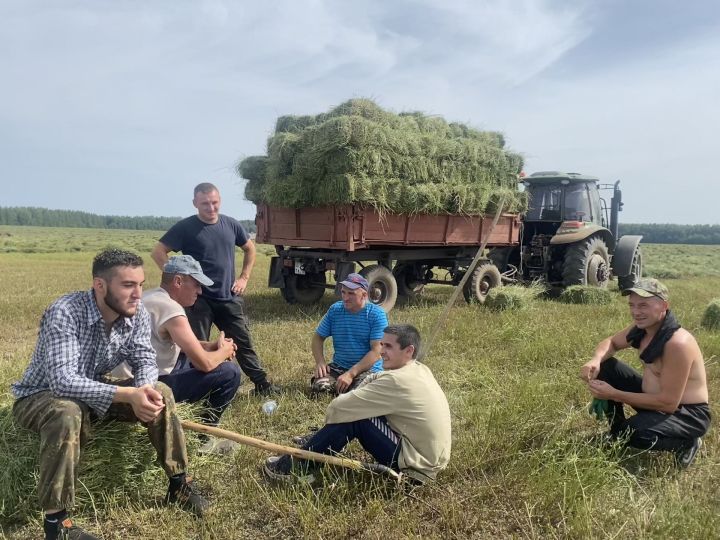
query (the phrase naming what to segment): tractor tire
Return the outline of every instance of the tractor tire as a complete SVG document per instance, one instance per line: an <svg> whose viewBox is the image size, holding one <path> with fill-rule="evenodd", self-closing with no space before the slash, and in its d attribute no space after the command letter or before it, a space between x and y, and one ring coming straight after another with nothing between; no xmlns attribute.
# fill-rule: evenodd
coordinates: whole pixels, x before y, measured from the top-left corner
<svg viewBox="0 0 720 540"><path fill-rule="evenodd" d="M480 262L473 271L471 277L466 283L463 289L463 295L467 303L477 302L482 305L485 301L488 293L492 288L502 286L502 281L500 272L493 262Z"/></svg>
<svg viewBox="0 0 720 540"><path fill-rule="evenodd" d="M622 291L634 287L638 279L642 278L643 266L643 258L641 248L638 244L633 257L630 275L622 276L618 276L618 288Z"/></svg>
<svg viewBox="0 0 720 540"><path fill-rule="evenodd" d="M326 276L324 272L318 272L316 273L309 273L304 275L292 274L285 276L285 287L281 289L282 297L290 304L312 305L316 303L323 297L325 290Z"/></svg>
<svg viewBox="0 0 720 540"><path fill-rule="evenodd" d="M608 248L602 238L598 236L592 236L582 241L568 246L565 255L562 273L564 287L575 285L589 285L603 288L607 287L610 277L610 269Z"/></svg>
<svg viewBox="0 0 720 540"><path fill-rule="evenodd" d="M394 306L397 300L398 292L398 286L394 274L387 268L380 265L369 265L361 270L360 273L369 283L368 296L369 301L381 307L384 311L389 312Z"/></svg>
<svg viewBox="0 0 720 540"><path fill-rule="evenodd" d="M407 299L415 298L421 294L424 288L424 283L418 280L412 264L405 264L401 263L396 265L392 272L395 277L397 285L398 296Z"/></svg>

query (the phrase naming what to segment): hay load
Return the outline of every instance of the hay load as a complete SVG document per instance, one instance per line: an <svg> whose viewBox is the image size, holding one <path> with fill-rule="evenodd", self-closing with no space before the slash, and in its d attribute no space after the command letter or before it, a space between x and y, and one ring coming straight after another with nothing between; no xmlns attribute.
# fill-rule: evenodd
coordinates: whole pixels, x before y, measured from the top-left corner
<svg viewBox="0 0 720 540"><path fill-rule="evenodd" d="M711 330L720 330L720 298L715 298L708 304L701 321L701 326L706 329Z"/></svg>
<svg viewBox="0 0 720 540"><path fill-rule="evenodd" d="M328 112L314 116L282 116L277 120L275 133L267 141L267 156L250 156L238 164L238 174L248 180L245 197L256 204L265 203L274 206L296 208L344 204L360 204L375 208L378 212L477 214L492 211L500 198L504 198L506 211L521 211L525 204L524 195L517 191L517 179L523 163L521 155L506 150L504 137L500 133L476 130L460 123L448 123L444 119L415 112L396 114L386 111L368 99L352 99Z"/></svg>

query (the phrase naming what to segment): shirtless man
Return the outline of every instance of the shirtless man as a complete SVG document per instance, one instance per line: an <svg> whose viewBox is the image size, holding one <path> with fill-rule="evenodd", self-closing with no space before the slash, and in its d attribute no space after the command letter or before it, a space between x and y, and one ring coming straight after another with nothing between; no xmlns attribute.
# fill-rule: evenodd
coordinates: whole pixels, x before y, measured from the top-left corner
<svg viewBox="0 0 720 540"><path fill-rule="evenodd" d="M688 466L694 459L702 443L701 438L708 430L711 417L708 405L708 392L703 357L695 338L678 324L668 305L668 289L660 282L651 278L639 279L634 287L623 291L623 295L629 295L629 307L634 324L599 343L591 360L581 367L580 377L587 382L590 392L596 400L607 400L606 411L613 437L627 436L629 445L635 448L674 451L681 466ZM643 375L613 357L616 352L632 346L637 349L643 364ZM626 419L622 404L627 404L637 411L636 415Z"/></svg>

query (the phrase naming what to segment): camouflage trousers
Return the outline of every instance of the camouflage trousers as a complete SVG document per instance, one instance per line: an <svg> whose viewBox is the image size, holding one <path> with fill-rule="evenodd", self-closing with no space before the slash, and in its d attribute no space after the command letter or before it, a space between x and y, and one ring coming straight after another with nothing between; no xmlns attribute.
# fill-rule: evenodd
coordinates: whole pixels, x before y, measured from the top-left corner
<svg viewBox="0 0 720 540"><path fill-rule="evenodd" d="M91 435L91 425L94 415L86 404L78 400L56 397L49 391L44 391L17 400L13 406L14 419L19 425L40 435L40 447L38 497L43 510L72 508L74 502L75 486L81 448ZM187 471L187 458L185 436L175 409L175 403L171 389L162 383L157 383L154 388L162 394L166 406L154 421L142 424L147 428L149 438L157 453L159 463L169 477ZM138 422L130 404L113 402L103 419Z"/></svg>

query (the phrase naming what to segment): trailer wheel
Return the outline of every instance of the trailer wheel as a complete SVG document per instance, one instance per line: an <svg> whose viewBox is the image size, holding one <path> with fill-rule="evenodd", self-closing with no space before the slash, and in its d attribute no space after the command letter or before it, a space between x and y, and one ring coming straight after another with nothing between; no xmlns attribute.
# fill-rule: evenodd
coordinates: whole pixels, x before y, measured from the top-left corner
<svg viewBox="0 0 720 540"><path fill-rule="evenodd" d="M316 303L323 297L325 290L326 276L324 272L316 272L303 275L295 274L290 274L285 276L285 287L281 289L283 297L288 303L293 304L310 305Z"/></svg>
<svg viewBox="0 0 720 540"><path fill-rule="evenodd" d="M618 277L618 286L621 291L627 289L634 287L637 280L642 277L643 267L643 259L641 249L642 248L638 245L633 256L630 274Z"/></svg>
<svg viewBox="0 0 720 540"><path fill-rule="evenodd" d="M491 288L503 286L500 272L493 262L480 262L473 271L471 276L466 283L463 289L463 296L468 303L476 302L482 304L485 302L487 295Z"/></svg>
<svg viewBox="0 0 720 540"><path fill-rule="evenodd" d="M368 297L371 302L382 307L387 313L393 308L397 300L398 292L398 286L394 274L387 268L380 265L368 265L359 272L369 283Z"/></svg>
<svg viewBox="0 0 720 540"><path fill-rule="evenodd" d="M564 286L581 285L597 286L602 288L607 287L610 277L610 270L608 249L603 239L598 236L593 236L575 244L569 245L565 254L562 273Z"/></svg>
<svg viewBox="0 0 720 540"><path fill-rule="evenodd" d="M396 265L392 272L395 277L397 285L398 296L408 299L416 297L421 294L424 288L424 283L418 279L416 270L414 265L402 263Z"/></svg>

